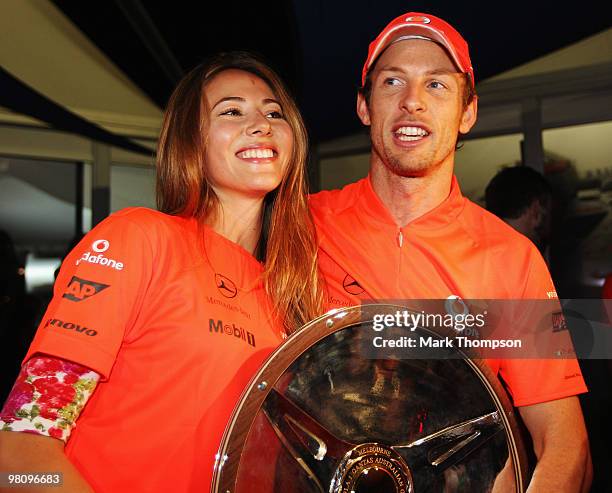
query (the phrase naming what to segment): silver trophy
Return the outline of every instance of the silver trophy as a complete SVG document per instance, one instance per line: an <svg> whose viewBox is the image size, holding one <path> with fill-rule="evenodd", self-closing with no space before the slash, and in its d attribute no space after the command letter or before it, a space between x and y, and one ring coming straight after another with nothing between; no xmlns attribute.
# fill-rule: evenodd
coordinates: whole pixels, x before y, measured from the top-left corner
<svg viewBox="0 0 612 493"><path fill-rule="evenodd" d="M372 343L372 322L375 315L395 313L399 307L392 305L364 305L331 312L309 323L288 339L267 359L243 394L227 426L218 454L211 491L221 493L272 492L329 493L524 492L527 481L527 461L513 409L500 383L485 363L453 348L442 349L432 359L404 348L397 348L379 358L366 350ZM445 334L429 328L416 328L411 335L444 339Z"/></svg>

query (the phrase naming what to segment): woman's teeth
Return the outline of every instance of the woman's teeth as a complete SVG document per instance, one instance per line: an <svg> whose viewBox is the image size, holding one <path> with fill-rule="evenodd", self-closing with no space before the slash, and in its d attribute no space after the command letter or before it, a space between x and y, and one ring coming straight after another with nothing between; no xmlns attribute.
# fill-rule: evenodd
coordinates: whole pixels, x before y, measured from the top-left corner
<svg viewBox="0 0 612 493"><path fill-rule="evenodd" d="M271 149L250 149L237 153L238 158L248 159L257 158L272 158L274 155L274 151Z"/></svg>

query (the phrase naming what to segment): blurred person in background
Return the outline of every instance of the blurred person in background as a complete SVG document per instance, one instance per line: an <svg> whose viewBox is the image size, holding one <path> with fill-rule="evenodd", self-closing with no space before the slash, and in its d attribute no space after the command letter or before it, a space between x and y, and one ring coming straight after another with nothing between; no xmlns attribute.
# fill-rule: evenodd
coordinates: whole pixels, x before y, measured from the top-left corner
<svg viewBox="0 0 612 493"><path fill-rule="evenodd" d="M552 188L543 176L532 168L520 165L518 166L502 168L491 180L485 189L485 197L486 209L500 218L519 232L531 240L538 248L542 254L546 252L551 233L552 197Z"/></svg>

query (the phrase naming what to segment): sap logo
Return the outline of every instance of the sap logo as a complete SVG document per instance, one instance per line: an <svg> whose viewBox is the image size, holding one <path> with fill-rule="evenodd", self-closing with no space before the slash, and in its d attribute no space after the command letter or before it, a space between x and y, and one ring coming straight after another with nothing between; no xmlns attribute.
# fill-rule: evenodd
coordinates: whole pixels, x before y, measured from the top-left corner
<svg viewBox="0 0 612 493"><path fill-rule="evenodd" d="M109 287L109 285L104 284L91 281L74 276L73 276L69 283L67 288L62 297L75 302L79 302L96 294Z"/></svg>
<svg viewBox="0 0 612 493"><path fill-rule="evenodd" d="M562 311L560 311L552 314L552 328L553 332L558 332L563 331L568 329L564 315Z"/></svg>
<svg viewBox="0 0 612 493"><path fill-rule="evenodd" d="M103 255L102 253L108 250L110 246L109 240L100 239L102 240L97 240L92 243L91 249L98 254L96 255L86 251L81 258L76 261L76 265L78 265L82 262L90 263L112 268L119 271L123 270L124 264L114 259L109 258Z"/></svg>
<svg viewBox="0 0 612 493"><path fill-rule="evenodd" d="M241 327L237 327L234 323L230 326L229 324L224 324L222 320L209 319L209 331L221 334L224 334L228 336L233 336L241 339L246 342L250 345L254 347L256 346L255 341L255 335Z"/></svg>
<svg viewBox="0 0 612 493"><path fill-rule="evenodd" d="M50 319L45 323L45 327L52 326L68 330L73 330L76 332L83 333L88 336L92 337L97 335L98 331L70 322L65 322L61 320L57 319Z"/></svg>

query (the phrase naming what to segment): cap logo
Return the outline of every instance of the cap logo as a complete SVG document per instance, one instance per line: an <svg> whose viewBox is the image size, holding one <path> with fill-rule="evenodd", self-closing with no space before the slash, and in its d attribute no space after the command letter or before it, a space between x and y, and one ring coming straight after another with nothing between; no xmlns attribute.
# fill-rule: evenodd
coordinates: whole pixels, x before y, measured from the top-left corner
<svg viewBox="0 0 612 493"><path fill-rule="evenodd" d="M428 17L422 16L410 16L405 19L406 22L417 22L425 24L429 24L431 21Z"/></svg>

